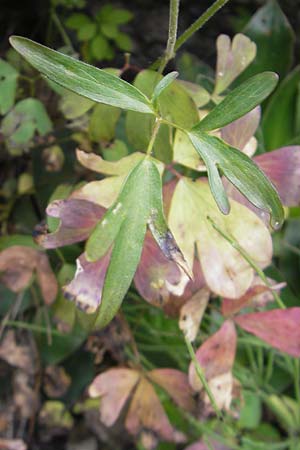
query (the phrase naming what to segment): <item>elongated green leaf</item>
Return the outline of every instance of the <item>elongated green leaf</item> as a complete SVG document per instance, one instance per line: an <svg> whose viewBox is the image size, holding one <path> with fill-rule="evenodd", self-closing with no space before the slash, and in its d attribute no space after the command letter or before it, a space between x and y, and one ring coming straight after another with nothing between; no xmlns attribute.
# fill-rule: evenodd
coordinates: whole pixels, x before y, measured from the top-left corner
<svg viewBox="0 0 300 450"><path fill-rule="evenodd" d="M186 263L171 233L168 228L163 214L162 201L162 190L161 177L154 161L146 156L131 172L124 183L122 191L113 206L106 212L101 221L95 228L86 245L86 255L89 260L95 261L99 259L112 247L111 257L105 279L97 322L97 326L105 326L115 315L131 283L141 256L146 230L148 225L160 247L165 255L186 270Z"/></svg>
<svg viewBox="0 0 300 450"><path fill-rule="evenodd" d="M240 151L228 145L218 138L198 131L195 127L189 134L189 136L198 153L207 166L209 181L212 193L221 211L226 215L229 211L229 203L224 189L219 171L224 174L233 185L252 203L258 208L266 211L271 214L271 226L276 229L280 227L284 219L284 213L279 196L272 184L260 169L256 165L253 161Z"/></svg>
<svg viewBox="0 0 300 450"><path fill-rule="evenodd" d="M300 66L298 65L279 85L268 104L263 117L262 127L264 136L264 143L266 150L272 150L288 144L297 136L296 120L296 101L300 79Z"/></svg>
<svg viewBox="0 0 300 450"><path fill-rule="evenodd" d="M175 71L168 74L161 79L155 87L152 98L152 101L155 102L163 91L177 78L178 74L179 73Z"/></svg>
<svg viewBox="0 0 300 450"><path fill-rule="evenodd" d="M5 61L0 58L0 114L6 114L12 106L13 106L17 87L17 83L18 73L15 68Z"/></svg>
<svg viewBox="0 0 300 450"><path fill-rule="evenodd" d="M44 75L64 87L94 101L130 110L146 113L153 113L150 102L145 95L133 86L113 75L51 49L37 43L26 38L14 36L10 38L11 45L31 64Z"/></svg>
<svg viewBox="0 0 300 450"><path fill-rule="evenodd" d="M197 130L202 131L208 131L220 128L228 124L241 117L261 103L274 89L278 81L278 75L272 72L265 72L254 76L240 85L229 93L222 102L215 106L211 112L200 122L196 126Z"/></svg>

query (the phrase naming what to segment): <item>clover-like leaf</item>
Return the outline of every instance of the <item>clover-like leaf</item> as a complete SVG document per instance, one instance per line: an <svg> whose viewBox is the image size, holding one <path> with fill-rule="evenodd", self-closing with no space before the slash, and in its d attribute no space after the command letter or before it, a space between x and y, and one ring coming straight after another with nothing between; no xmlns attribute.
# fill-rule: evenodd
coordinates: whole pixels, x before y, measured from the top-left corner
<svg viewBox="0 0 300 450"><path fill-rule="evenodd" d="M277 192L263 172L258 167L253 161L240 151L228 145L217 137L202 133L197 128L193 128L188 134L195 148L206 165L208 173L209 182L212 193L219 208L225 214L229 214L230 206L228 200L219 171L224 174L227 179L255 206L271 214L271 226L276 229L280 227L284 219L284 212Z"/></svg>
<svg viewBox="0 0 300 450"><path fill-rule="evenodd" d="M209 114L194 127L199 131L208 131L217 129L223 127L246 114L260 104L274 89L278 81L278 74L271 72L264 72L250 78L231 91L220 103L215 106Z"/></svg>
<svg viewBox="0 0 300 450"><path fill-rule="evenodd" d="M255 335L266 342L270 345L279 350L297 358L300 358L300 329L299 325L300 319L300 307L292 307L294 308L278 309L262 312L239 315L234 320L241 328Z"/></svg>
<svg viewBox="0 0 300 450"><path fill-rule="evenodd" d="M16 92L17 84L18 72L7 62L1 59L0 60L0 114L5 115L8 111L13 106Z"/></svg>
<svg viewBox="0 0 300 450"><path fill-rule="evenodd" d="M231 42L229 36L222 34L219 36L216 43L217 47L217 56L216 79L215 94L221 94L253 60L256 54L256 45L247 36L240 34L235 35Z"/></svg>
<svg viewBox="0 0 300 450"><path fill-rule="evenodd" d="M112 251L103 289L97 324L102 327L110 321L118 309L124 296L130 285L140 259L146 232L148 225L156 241L166 257L174 261L189 273L188 267L173 237L168 228L163 214L162 201L162 186L160 174L155 163L150 158L146 157L130 172L116 201L108 210L95 228L86 245L87 260L95 261L104 256L112 246Z"/></svg>
<svg viewBox="0 0 300 450"><path fill-rule="evenodd" d="M90 99L94 101L130 110L137 111L144 113L153 113L150 101L145 95L136 88L125 81L105 71L89 65L23 37L13 36L10 40L11 45L34 67L49 79L74 92Z"/></svg>
<svg viewBox="0 0 300 450"><path fill-rule="evenodd" d="M249 255L259 266L264 267L270 263L272 254L272 243L270 233L264 224L252 211L235 201L231 201L231 214L223 215L216 206L207 183L199 180L194 182L186 178L182 178L177 184L172 200L169 215L169 226L190 268L193 264L196 248L205 280L210 290L219 295L230 298L238 298L245 293L252 283L254 271L235 248L231 245L215 230L210 221L209 217L217 224L219 228L232 237Z"/></svg>

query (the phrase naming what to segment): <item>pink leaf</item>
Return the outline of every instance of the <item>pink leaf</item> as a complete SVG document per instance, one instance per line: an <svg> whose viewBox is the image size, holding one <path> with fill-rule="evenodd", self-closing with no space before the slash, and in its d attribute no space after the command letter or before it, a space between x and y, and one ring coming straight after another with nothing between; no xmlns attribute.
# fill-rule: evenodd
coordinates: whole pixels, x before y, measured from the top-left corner
<svg viewBox="0 0 300 450"><path fill-rule="evenodd" d="M282 201L285 206L297 206L300 202L300 146L287 146L255 157L254 160L258 165L270 179L276 187Z"/></svg>
<svg viewBox="0 0 300 450"><path fill-rule="evenodd" d="M260 120L260 107L256 107L256 108L249 112L239 119L238 119L226 126L221 129L221 135L222 139L232 146L241 150L243 150L246 145L250 140L253 136L259 124Z"/></svg>
<svg viewBox="0 0 300 450"><path fill-rule="evenodd" d="M137 371L125 368L118 368L114 369L111 369L97 376L89 387L89 393L91 397L101 397L100 406L100 417L102 422L107 426L111 426L115 423L131 392L138 381L140 375Z"/></svg>
<svg viewBox="0 0 300 450"><path fill-rule="evenodd" d="M234 362L236 349L236 334L235 327L232 321L226 320L218 331L207 339L196 352L196 356L199 363L204 372L206 379L209 380L219 375L221 375L231 371ZM193 389L197 391L202 390L202 385L198 377L193 363L191 363L189 369L189 381Z"/></svg>
<svg viewBox="0 0 300 450"><path fill-rule="evenodd" d="M234 318L234 321L242 328L263 340L275 348L295 357L300 357L300 307L292 307L294 308L282 309L276 309L268 311L241 315Z"/></svg>
<svg viewBox="0 0 300 450"><path fill-rule="evenodd" d="M193 393L189 385L188 376L184 373L178 370L174 369L162 368L164 369L155 369L147 373L148 377L153 381L162 387L179 406L189 411L195 411L195 404L194 400L192 396Z"/></svg>

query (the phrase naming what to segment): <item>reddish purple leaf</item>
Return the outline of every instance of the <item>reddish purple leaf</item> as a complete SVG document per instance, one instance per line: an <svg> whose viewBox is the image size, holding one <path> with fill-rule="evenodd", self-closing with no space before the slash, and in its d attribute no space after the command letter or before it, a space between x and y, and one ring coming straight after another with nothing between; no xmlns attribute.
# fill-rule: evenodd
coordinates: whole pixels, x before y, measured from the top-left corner
<svg viewBox="0 0 300 450"><path fill-rule="evenodd" d="M202 441L198 441L192 444L185 448L185 450L211 450L212 447L215 450L230 450L230 448L224 445L217 442L218 441L209 440L210 446L209 446L205 443Z"/></svg>
<svg viewBox="0 0 300 450"><path fill-rule="evenodd" d="M222 139L230 145L241 150L243 150L246 145L250 140L253 136L259 124L260 120L260 107L258 106L248 113L226 126L221 129L221 135Z"/></svg>
<svg viewBox="0 0 300 450"><path fill-rule="evenodd" d="M137 289L143 298L156 306L162 307L169 300L171 293L178 297L182 295L189 279L185 273L172 261L166 258L152 236L150 232L147 232L141 258L134 280Z"/></svg>
<svg viewBox="0 0 300 450"><path fill-rule="evenodd" d="M270 179L276 187L282 201L285 206L297 206L300 202L300 146L287 146L255 157L254 160L258 165Z"/></svg>
<svg viewBox="0 0 300 450"><path fill-rule="evenodd" d="M241 315L234 318L234 321L242 328L263 340L275 348L295 357L300 357L300 307L292 307L294 308L282 309L276 309L268 311Z"/></svg>
<svg viewBox="0 0 300 450"><path fill-rule="evenodd" d="M76 305L87 313L92 313L96 311L101 302L102 290L104 283L106 273L109 263L111 251L109 251L99 260L95 262L88 262L84 253L77 260L77 271L72 281L67 285L63 289L65 297L75 302Z"/></svg>
<svg viewBox="0 0 300 450"><path fill-rule="evenodd" d="M196 356L199 363L204 372L206 379L209 380L231 371L234 362L236 349L236 333L234 324L231 320L226 320L218 331L207 339L196 352ZM198 377L193 363L191 363L189 369L189 381L194 390L198 391L202 389L202 385Z"/></svg>
<svg viewBox="0 0 300 450"><path fill-rule="evenodd" d="M94 203L85 200L72 198L65 200L57 200L48 205L46 212L51 217L59 218L61 222L57 230L53 233L37 232L35 238L38 243L45 248L54 248L72 244L76 242L82 241L87 239L91 231L104 214L105 210L104 208Z"/></svg>

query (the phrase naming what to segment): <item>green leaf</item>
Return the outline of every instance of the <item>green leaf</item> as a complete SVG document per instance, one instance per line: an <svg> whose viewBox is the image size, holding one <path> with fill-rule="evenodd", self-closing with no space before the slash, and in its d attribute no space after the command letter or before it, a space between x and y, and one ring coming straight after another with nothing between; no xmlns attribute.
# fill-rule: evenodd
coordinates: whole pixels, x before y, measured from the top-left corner
<svg viewBox="0 0 300 450"><path fill-rule="evenodd" d="M111 74L53 50L25 38L15 36L10 38L11 45L29 62L44 75L64 87L94 101L144 113L153 113L149 99L137 89L128 83Z"/></svg>
<svg viewBox="0 0 300 450"><path fill-rule="evenodd" d="M65 118L72 120L82 116L94 106L96 103L89 99L63 88L62 89L59 85L61 98L59 102L59 108L63 114Z"/></svg>
<svg viewBox="0 0 300 450"><path fill-rule="evenodd" d="M88 259L94 261L101 258L112 245L111 257L104 284L97 325L103 327L114 317L131 283L141 256L146 230L148 224L158 244L166 256L175 261L184 268L186 267L185 261L172 236L167 227L162 208L162 185L160 175L155 163L146 156L129 174L115 203L106 213L94 230L86 244L86 254Z"/></svg>
<svg viewBox="0 0 300 450"><path fill-rule="evenodd" d="M178 72L174 71L165 76L159 81L155 87L152 98L152 102L155 103L160 95L178 76Z"/></svg>
<svg viewBox="0 0 300 450"><path fill-rule="evenodd" d="M255 74L265 71L274 71L280 75L280 77L286 75L292 63L293 57L293 51L295 39L294 33L287 19L276 0L269 0L251 19L243 31L250 39L256 43L257 47L257 54L254 61L242 75L243 80Z"/></svg>
<svg viewBox="0 0 300 450"><path fill-rule="evenodd" d="M104 36L110 39L112 39L116 37L118 33L118 29L117 26L110 24L102 24L101 23L100 28L101 31Z"/></svg>
<svg viewBox="0 0 300 450"><path fill-rule="evenodd" d="M91 52L95 59L99 60L110 59L109 55L111 51L111 47L109 43L105 37L99 34L91 41L90 46Z"/></svg>
<svg viewBox="0 0 300 450"><path fill-rule="evenodd" d="M76 30L79 30L86 25L88 25L92 23L90 18L84 14L80 13L74 13L67 19L65 23L68 28Z"/></svg>
<svg viewBox="0 0 300 450"><path fill-rule="evenodd" d="M17 85L18 72L8 63L0 58L0 114L4 115L10 110L14 103Z"/></svg>
<svg viewBox="0 0 300 450"><path fill-rule="evenodd" d="M81 26L77 34L79 42L80 41L87 41L91 39L95 36L97 31L97 27L96 24L91 22L92 23L86 23L85 25Z"/></svg>
<svg viewBox="0 0 300 450"><path fill-rule="evenodd" d="M128 52L132 50L132 41L130 37L125 33L119 31L114 37L113 40L114 38L115 43L119 49L124 51Z"/></svg>
<svg viewBox="0 0 300 450"><path fill-rule="evenodd" d="M297 129L295 125L296 108L296 104L295 100L297 97L300 80L300 66L297 66L280 84L270 100L263 116L262 126L264 138L264 143L266 150L270 150L278 148L283 145L287 145L293 138L297 136Z"/></svg>
<svg viewBox="0 0 300 450"><path fill-rule="evenodd" d="M43 104L39 100L32 98L27 98L17 103L15 106L7 115L3 120L1 130L6 139L6 143L11 150L23 149L23 147L29 144L36 130L42 136L48 133L52 130L52 123Z"/></svg>
<svg viewBox="0 0 300 450"><path fill-rule="evenodd" d="M95 142L109 142L114 138L116 125L121 113L121 109L106 105L102 104L98 104L93 110L90 120L89 125L89 131L88 129L90 139Z"/></svg>
<svg viewBox="0 0 300 450"><path fill-rule="evenodd" d="M228 145L220 139L214 136L199 132L198 128L194 128L188 135L207 168L210 187L216 202L223 213L228 214L230 209L228 200L219 171L254 205L258 208L267 211L271 216L271 226L276 229L282 225L284 218L284 213L279 196L269 180L250 158L240 151Z"/></svg>
<svg viewBox="0 0 300 450"><path fill-rule="evenodd" d="M117 8L116 8L109 4L107 4L101 8L96 17L98 21L115 25L119 25L127 23L133 18L133 14L129 11L125 9Z"/></svg>
<svg viewBox="0 0 300 450"><path fill-rule="evenodd" d="M222 102L215 106L211 112L196 126L198 131L208 131L220 128L228 124L241 117L261 103L274 89L278 81L278 76L274 73L270 72L266 72L254 76L240 85L229 93Z"/></svg>

